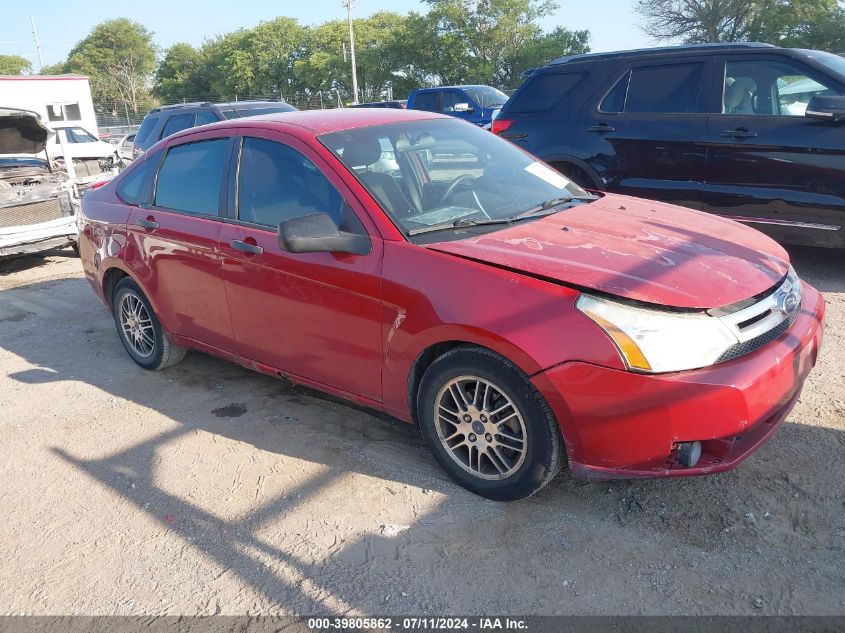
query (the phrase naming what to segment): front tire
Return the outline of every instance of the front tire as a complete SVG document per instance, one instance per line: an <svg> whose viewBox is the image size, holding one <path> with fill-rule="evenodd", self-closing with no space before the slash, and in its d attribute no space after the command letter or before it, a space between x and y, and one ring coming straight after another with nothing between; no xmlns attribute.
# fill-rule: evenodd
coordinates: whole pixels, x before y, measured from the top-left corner
<svg viewBox="0 0 845 633"><path fill-rule="evenodd" d="M142 368L150 370L159 370L180 362L185 357L186 349L172 344L163 331L150 303L138 285L130 277L124 277L115 287L112 297L112 310L119 337L128 354Z"/></svg>
<svg viewBox="0 0 845 633"><path fill-rule="evenodd" d="M499 501L509 501L528 497L542 488L556 475L561 465L562 439L554 416L548 405L523 372L511 362L486 349L463 345L448 352L433 362L424 374L417 396L417 411L421 432L431 452L444 469L457 483L480 496Z"/></svg>

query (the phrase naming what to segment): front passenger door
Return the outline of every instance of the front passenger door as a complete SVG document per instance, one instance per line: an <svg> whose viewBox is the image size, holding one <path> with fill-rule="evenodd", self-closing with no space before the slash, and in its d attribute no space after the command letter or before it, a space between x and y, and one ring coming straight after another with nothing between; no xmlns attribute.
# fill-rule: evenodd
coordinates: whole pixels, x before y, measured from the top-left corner
<svg viewBox="0 0 845 633"><path fill-rule="evenodd" d="M704 210L738 219L780 240L824 246L841 246L845 237L845 127L807 118L805 113L809 100L816 95L844 95L845 87L794 60L784 58L738 56L721 59L724 78L718 85L720 113L711 115L708 133L708 171Z"/></svg>
<svg viewBox="0 0 845 633"><path fill-rule="evenodd" d="M230 219L219 236L226 290L239 355L337 390L374 402L381 402L382 337L380 292L382 256L381 240L361 207L335 173L301 141L282 135L261 135L253 129L241 140L237 186L232 188ZM326 252L291 253L279 248L277 230L283 220L319 212L328 213L341 230L369 234L373 250L365 255Z"/></svg>

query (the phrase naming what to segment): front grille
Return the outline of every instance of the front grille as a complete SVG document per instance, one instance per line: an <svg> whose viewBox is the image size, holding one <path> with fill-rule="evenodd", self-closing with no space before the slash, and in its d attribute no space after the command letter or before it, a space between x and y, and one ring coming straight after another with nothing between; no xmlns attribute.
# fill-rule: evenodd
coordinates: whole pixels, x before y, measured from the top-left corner
<svg viewBox="0 0 845 633"><path fill-rule="evenodd" d="M774 341L784 334L794 322L798 313L796 309L787 319L768 331L756 337L740 343L736 344L727 350L718 358L717 363L728 361L753 352Z"/></svg>
<svg viewBox="0 0 845 633"><path fill-rule="evenodd" d="M17 226L33 225L64 217L59 198L52 199L10 207L0 208L0 228L5 228Z"/></svg>

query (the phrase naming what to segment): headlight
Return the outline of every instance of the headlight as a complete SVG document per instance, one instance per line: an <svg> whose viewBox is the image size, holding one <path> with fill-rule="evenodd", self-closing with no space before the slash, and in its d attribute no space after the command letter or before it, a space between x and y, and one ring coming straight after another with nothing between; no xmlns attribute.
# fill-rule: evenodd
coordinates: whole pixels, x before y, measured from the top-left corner
<svg viewBox="0 0 845 633"><path fill-rule="evenodd" d="M636 371L656 373L688 370L704 367L715 363L725 351L738 343L738 339L725 323L716 317L701 313L675 313L635 307L588 295L581 295L576 303L577 308L602 328L612 339L629 369Z"/></svg>

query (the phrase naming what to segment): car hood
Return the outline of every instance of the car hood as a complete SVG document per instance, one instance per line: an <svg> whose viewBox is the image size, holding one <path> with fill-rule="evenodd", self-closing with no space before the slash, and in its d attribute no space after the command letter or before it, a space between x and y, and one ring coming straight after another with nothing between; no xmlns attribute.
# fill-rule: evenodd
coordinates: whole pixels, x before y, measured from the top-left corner
<svg viewBox="0 0 845 633"><path fill-rule="evenodd" d="M641 302L687 309L708 309L728 306L767 291L788 273L789 259L783 248L762 233L733 221L671 205L616 195L607 195L591 203L580 205L538 220L518 223L502 230L454 241L429 244L428 248L574 286Z"/></svg>
<svg viewBox="0 0 845 633"><path fill-rule="evenodd" d="M30 111L12 108L0 107L0 154L37 154L44 151L49 138L54 132L40 121L37 114Z"/></svg>

